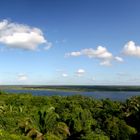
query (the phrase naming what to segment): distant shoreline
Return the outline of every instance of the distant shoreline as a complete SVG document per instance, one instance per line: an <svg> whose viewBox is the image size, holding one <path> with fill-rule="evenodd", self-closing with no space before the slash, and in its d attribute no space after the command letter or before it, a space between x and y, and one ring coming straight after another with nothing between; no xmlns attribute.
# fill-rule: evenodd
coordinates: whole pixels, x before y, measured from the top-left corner
<svg viewBox="0 0 140 140"><path fill-rule="evenodd" d="M80 92L93 92L97 91L95 92L100 91L136 91L140 92L140 86L84 86L80 85L82 86L0 86L0 90L7 89L23 90L42 90L57 91L65 91Z"/></svg>

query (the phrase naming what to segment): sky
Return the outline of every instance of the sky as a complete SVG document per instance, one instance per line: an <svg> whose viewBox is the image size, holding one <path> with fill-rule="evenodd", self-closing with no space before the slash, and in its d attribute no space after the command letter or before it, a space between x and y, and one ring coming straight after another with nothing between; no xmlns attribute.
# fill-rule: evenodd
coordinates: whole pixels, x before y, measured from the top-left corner
<svg viewBox="0 0 140 140"><path fill-rule="evenodd" d="M140 85L140 8L140 0L1 0L0 3L0 85Z"/></svg>

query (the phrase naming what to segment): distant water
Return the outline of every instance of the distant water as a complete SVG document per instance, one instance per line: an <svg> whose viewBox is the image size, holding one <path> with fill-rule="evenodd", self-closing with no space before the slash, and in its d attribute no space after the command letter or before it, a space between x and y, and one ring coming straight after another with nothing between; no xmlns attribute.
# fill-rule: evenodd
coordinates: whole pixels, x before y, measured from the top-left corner
<svg viewBox="0 0 140 140"><path fill-rule="evenodd" d="M116 100L123 101L133 96L140 96L140 92L132 91L122 91L124 92L116 91L105 91L89 92L81 92L65 91L61 91L45 90L18 90L14 89L16 90L10 89L12 90L5 90L9 93L21 93L19 94L26 93L31 93L32 95L39 96L52 96L56 95L63 96L81 95L91 97L98 99L103 99L108 98L112 100Z"/></svg>

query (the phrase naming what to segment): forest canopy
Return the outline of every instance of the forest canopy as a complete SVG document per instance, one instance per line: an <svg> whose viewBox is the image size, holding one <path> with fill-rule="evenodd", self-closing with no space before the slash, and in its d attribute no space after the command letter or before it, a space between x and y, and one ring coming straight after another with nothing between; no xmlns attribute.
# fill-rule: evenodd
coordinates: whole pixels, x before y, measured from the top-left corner
<svg viewBox="0 0 140 140"><path fill-rule="evenodd" d="M140 139L140 97L133 97L123 102L116 101L112 101L109 99L98 100L93 98L79 95L73 96L37 96L33 96L30 94L10 94L0 91L0 139L3 140L133 140Z"/></svg>

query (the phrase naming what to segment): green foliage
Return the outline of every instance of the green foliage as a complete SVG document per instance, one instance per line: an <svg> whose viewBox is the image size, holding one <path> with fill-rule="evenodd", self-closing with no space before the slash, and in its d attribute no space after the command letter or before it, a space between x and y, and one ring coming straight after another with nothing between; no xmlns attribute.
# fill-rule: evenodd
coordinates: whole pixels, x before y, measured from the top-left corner
<svg viewBox="0 0 140 140"><path fill-rule="evenodd" d="M86 136L81 137L81 140L110 140L108 136L105 136L105 135L101 133L99 134L95 132L90 132L85 135Z"/></svg>
<svg viewBox="0 0 140 140"><path fill-rule="evenodd" d="M112 101L108 99L102 100L96 100L92 98L81 96L71 96L67 97L55 96L48 97L44 96L33 96L30 94L4 94L0 92L0 139L5 140L131 140L140 139L139 135L140 131L140 97L135 97L128 99L125 103Z"/></svg>
<svg viewBox="0 0 140 140"><path fill-rule="evenodd" d="M7 94L5 91L0 90L0 95L4 95Z"/></svg>
<svg viewBox="0 0 140 140"><path fill-rule="evenodd" d="M0 139L3 140L32 140L28 137L22 136L23 135L12 134L8 133L8 132L1 129L0 130Z"/></svg>
<svg viewBox="0 0 140 140"><path fill-rule="evenodd" d="M132 127L127 125L125 121L123 120L118 119L120 118L114 117L113 118L109 118L104 122L105 128L105 130L104 130L108 136L110 136L111 139L116 140L128 140L130 139L132 135L136 134L136 132L135 128Z"/></svg>
<svg viewBox="0 0 140 140"><path fill-rule="evenodd" d="M55 135L50 133L51 134L48 133L43 137L47 140L62 140L62 139Z"/></svg>
<svg viewBox="0 0 140 140"><path fill-rule="evenodd" d="M40 132L44 134L48 132L48 131L52 131L54 127L54 126L57 122L57 118L59 118L59 115L53 111L56 109L53 107L49 107L51 108L45 108L45 110L42 110L38 112L38 116L37 125L39 128Z"/></svg>

